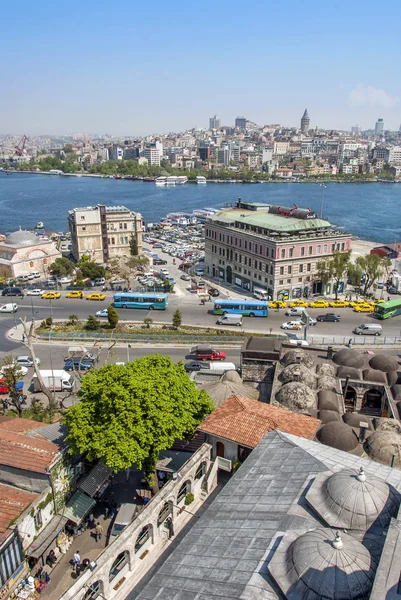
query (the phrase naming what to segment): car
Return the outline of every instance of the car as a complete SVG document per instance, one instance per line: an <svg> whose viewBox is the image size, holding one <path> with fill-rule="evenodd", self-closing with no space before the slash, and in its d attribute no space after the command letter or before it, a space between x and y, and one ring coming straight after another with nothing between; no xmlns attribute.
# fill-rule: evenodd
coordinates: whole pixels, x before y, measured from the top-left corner
<svg viewBox="0 0 401 600"><path fill-rule="evenodd" d="M318 315L315 319L319 322L339 322L341 319L340 315L338 315L334 313L325 313L327 314Z"/></svg>
<svg viewBox="0 0 401 600"><path fill-rule="evenodd" d="M329 302L324 300L317 300L309 303L309 307L312 308L328 308L329 306Z"/></svg>
<svg viewBox="0 0 401 600"><path fill-rule="evenodd" d="M377 282L377 284L376 284L378 289L383 289L384 287L384 282Z"/></svg>
<svg viewBox="0 0 401 600"><path fill-rule="evenodd" d="M287 304L285 301L281 300L275 300L277 301L273 301L269 302L269 308L275 308L273 309L282 308L287 308Z"/></svg>
<svg viewBox="0 0 401 600"><path fill-rule="evenodd" d="M369 304L364 304L366 305L360 304L362 305L356 306L353 308L354 312L361 312L368 313L373 312L374 308L373 306Z"/></svg>
<svg viewBox="0 0 401 600"><path fill-rule="evenodd" d="M90 293L87 297L87 300L97 301L101 301L105 300L106 297L105 294L95 293L91 294Z"/></svg>
<svg viewBox="0 0 401 600"><path fill-rule="evenodd" d="M154 258L153 261L153 265L166 265L167 263L167 261L163 259L159 258Z"/></svg>
<svg viewBox="0 0 401 600"><path fill-rule="evenodd" d="M126 283L126 281L124 279L120 278L114 278L116 279L112 279L110 282L111 285L122 285Z"/></svg>
<svg viewBox="0 0 401 600"><path fill-rule="evenodd" d="M334 300L336 301L329 302L329 306L333 308L341 308L350 306L348 301L340 300Z"/></svg>
<svg viewBox="0 0 401 600"><path fill-rule="evenodd" d="M351 301L349 302L349 306L353 308L357 306L368 304L366 303L368 302L362 299L358 299L360 300Z"/></svg>
<svg viewBox="0 0 401 600"><path fill-rule="evenodd" d="M198 361L193 361L185 364L185 369L187 372L205 370L210 370L209 364Z"/></svg>
<svg viewBox="0 0 401 600"><path fill-rule="evenodd" d="M9 389L7 384L6 381L5 377L1 377L0 380L0 394L7 394L9 393Z"/></svg>
<svg viewBox="0 0 401 600"><path fill-rule="evenodd" d="M28 367L33 367L34 363L32 357L27 355L21 355L23 356L18 356L16 359L16 363L21 366ZM38 366L39 365L41 364L40 358L36 358L36 362Z"/></svg>
<svg viewBox="0 0 401 600"><path fill-rule="evenodd" d="M289 339L288 341L291 345L298 346L309 346L309 342L307 340L301 339Z"/></svg>
<svg viewBox="0 0 401 600"><path fill-rule="evenodd" d="M0 306L0 312L3 313L16 313L18 310L18 305L15 303L10 303Z"/></svg>
<svg viewBox="0 0 401 600"><path fill-rule="evenodd" d="M71 283L72 279L71 277L61 277L63 278L59 279L59 283L62 284L67 284Z"/></svg>
<svg viewBox="0 0 401 600"><path fill-rule="evenodd" d="M64 365L64 370L67 371L79 370L82 371L88 371L92 368L93 364L89 360L77 358L71 358L73 359L69 359L65 360Z"/></svg>
<svg viewBox="0 0 401 600"><path fill-rule="evenodd" d="M387 288L387 292L390 294L398 294L398 291L396 287L395 286L391 286Z"/></svg>
<svg viewBox="0 0 401 600"><path fill-rule="evenodd" d="M290 302L290 307L303 307L307 308L309 306L308 302L305 301L301 299L299 299Z"/></svg>
<svg viewBox="0 0 401 600"><path fill-rule="evenodd" d="M104 309L97 311L95 314L96 317L107 318L108 318L108 309Z"/></svg>
<svg viewBox="0 0 401 600"><path fill-rule="evenodd" d="M14 363L9 365L8 364L3 366L0 370L0 374L4 376L7 370L15 366L18 366L18 369L22 377L28 374L28 368L24 366L22 366L16 363Z"/></svg>
<svg viewBox="0 0 401 600"><path fill-rule="evenodd" d="M58 299L61 297L61 293L59 292L52 291L48 292L44 292L41 297L44 299L50 299L48 300Z"/></svg>
<svg viewBox="0 0 401 600"><path fill-rule="evenodd" d="M190 281L191 279L191 278L188 274L184 274L180 276L180 279L186 281Z"/></svg>
<svg viewBox="0 0 401 600"><path fill-rule="evenodd" d="M75 299L81 298L81 291L75 290L76 291L71 291L66 294L66 298L70 298Z"/></svg>
<svg viewBox="0 0 401 600"><path fill-rule="evenodd" d="M282 329L294 330L298 330L302 329L302 323L299 321L290 321L282 323L281 328Z"/></svg>
<svg viewBox="0 0 401 600"><path fill-rule="evenodd" d="M40 296L44 293L42 289L29 289L31 290L27 290L26 293L27 296Z"/></svg>
<svg viewBox="0 0 401 600"><path fill-rule="evenodd" d="M213 297L218 297L220 294L219 290L216 288L210 288L208 291L209 295Z"/></svg>

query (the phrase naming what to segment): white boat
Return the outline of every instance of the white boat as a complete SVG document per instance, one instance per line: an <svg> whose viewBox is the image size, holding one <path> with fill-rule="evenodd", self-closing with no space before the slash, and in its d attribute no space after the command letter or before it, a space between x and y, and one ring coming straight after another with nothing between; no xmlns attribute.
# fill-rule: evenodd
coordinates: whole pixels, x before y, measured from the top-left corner
<svg viewBox="0 0 401 600"><path fill-rule="evenodd" d="M166 185L167 179L167 177L165 176L159 176L161 177L157 177L155 181L156 185Z"/></svg>
<svg viewBox="0 0 401 600"><path fill-rule="evenodd" d="M187 183L188 179L188 177L186 176L178 176L176 180L176 184L178 185L182 185Z"/></svg>
<svg viewBox="0 0 401 600"><path fill-rule="evenodd" d="M199 184L206 184L207 181L205 177L203 176L197 176L196 179L196 183Z"/></svg>
<svg viewBox="0 0 401 600"><path fill-rule="evenodd" d="M38 222L36 226L36 229L43 229L44 227L44 226L43 222Z"/></svg>
<svg viewBox="0 0 401 600"><path fill-rule="evenodd" d="M177 176L168 176L167 179L166 184L169 185L175 185L177 181Z"/></svg>

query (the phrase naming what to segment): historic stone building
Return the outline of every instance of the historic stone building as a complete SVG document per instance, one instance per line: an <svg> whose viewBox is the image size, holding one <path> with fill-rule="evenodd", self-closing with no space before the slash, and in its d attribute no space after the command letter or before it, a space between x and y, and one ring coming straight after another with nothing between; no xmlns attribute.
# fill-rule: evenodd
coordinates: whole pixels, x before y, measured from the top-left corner
<svg viewBox="0 0 401 600"><path fill-rule="evenodd" d="M3 267L4 274L13 277L17 277L23 275L28 275L38 271L42 275L46 276L50 265L57 258L61 257L61 253L58 251L54 242L50 240L36 236L34 233L24 230L20 230L9 234L2 243L0 241L0 267Z"/></svg>

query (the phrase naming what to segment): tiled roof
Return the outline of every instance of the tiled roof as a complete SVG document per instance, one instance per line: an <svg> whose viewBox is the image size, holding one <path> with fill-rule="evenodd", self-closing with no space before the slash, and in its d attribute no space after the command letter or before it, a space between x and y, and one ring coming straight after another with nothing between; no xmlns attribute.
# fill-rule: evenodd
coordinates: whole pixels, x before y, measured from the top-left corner
<svg viewBox="0 0 401 600"><path fill-rule="evenodd" d="M12 522L38 497L38 494L33 493L2 484L0 484L0 541L6 538L8 533L7 530Z"/></svg>
<svg viewBox="0 0 401 600"><path fill-rule="evenodd" d="M17 433L0 428L0 464L20 469L41 473L45 473L47 468L49 468L54 461L59 451L58 447L50 441L29 437L20 433Z"/></svg>
<svg viewBox="0 0 401 600"><path fill-rule="evenodd" d="M22 434L38 428L38 422L30 419L22 418L6 418L0 422L0 429Z"/></svg>
<svg viewBox="0 0 401 600"><path fill-rule="evenodd" d="M266 433L275 429L298 436L313 439L320 424L318 419L246 398L233 395L229 398L200 424L198 428L200 431L231 440L254 449Z"/></svg>

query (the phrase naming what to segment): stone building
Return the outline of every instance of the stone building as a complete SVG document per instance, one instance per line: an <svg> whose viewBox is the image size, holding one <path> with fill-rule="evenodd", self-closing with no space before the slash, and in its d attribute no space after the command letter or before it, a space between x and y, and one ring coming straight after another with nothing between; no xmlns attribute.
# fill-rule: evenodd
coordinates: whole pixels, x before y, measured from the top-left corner
<svg viewBox="0 0 401 600"><path fill-rule="evenodd" d="M8 235L4 241L0 242L0 268L3 268L5 275L13 277L35 273L39 273L42 275L47 275L49 267L55 259L61 257L61 253L58 251L54 242L45 238L40 238L33 233L25 230L19 230Z"/></svg>

